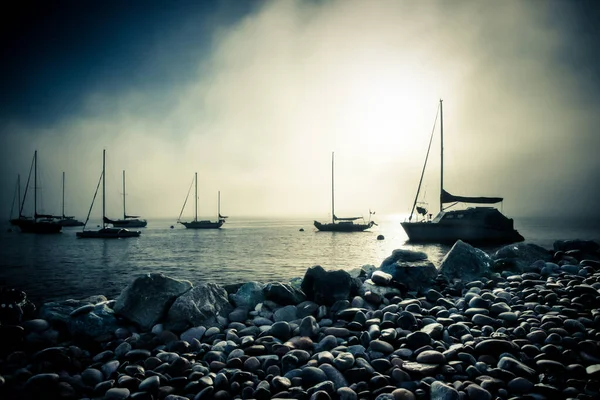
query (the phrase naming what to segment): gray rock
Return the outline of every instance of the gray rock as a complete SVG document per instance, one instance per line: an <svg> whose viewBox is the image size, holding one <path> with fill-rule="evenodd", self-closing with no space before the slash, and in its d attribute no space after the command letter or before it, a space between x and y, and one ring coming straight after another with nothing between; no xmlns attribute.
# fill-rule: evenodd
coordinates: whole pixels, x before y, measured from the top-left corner
<svg viewBox="0 0 600 400"><path fill-rule="evenodd" d="M230 295L233 304L237 307L244 307L250 309L254 309L257 304L264 302L265 298L264 291L265 285L261 283L257 282L249 282L242 285L235 294Z"/></svg>
<svg viewBox="0 0 600 400"><path fill-rule="evenodd" d="M338 369L331 365L326 363L319 366L320 369L324 372L328 379L333 383L335 390L337 390L343 387L347 387L348 383L344 376Z"/></svg>
<svg viewBox="0 0 600 400"><path fill-rule="evenodd" d="M452 387L439 381L435 381L431 384L430 397L431 400L458 400L460 397L458 392Z"/></svg>
<svg viewBox="0 0 600 400"><path fill-rule="evenodd" d="M480 386L476 384L470 384L466 389L466 391L468 395L470 400L491 400L492 396L490 392Z"/></svg>
<svg viewBox="0 0 600 400"><path fill-rule="evenodd" d="M319 328L315 318L312 316L307 316L302 319L299 326L299 336L316 337Z"/></svg>
<svg viewBox="0 0 600 400"><path fill-rule="evenodd" d="M372 280L368 279L361 286L359 290L359 294L364 297L367 292L375 293L382 298L387 297L391 297L397 295L402 295L399 289L393 287L376 285ZM381 272L380 270L376 272Z"/></svg>
<svg viewBox="0 0 600 400"><path fill-rule="evenodd" d="M502 357L498 362L498 368L504 369L511 372L516 375L529 379L532 379L536 377L536 371L521 362L514 359L510 357Z"/></svg>
<svg viewBox="0 0 600 400"><path fill-rule="evenodd" d="M201 326L197 326L199 327L194 327L190 328L182 333L181 334L179 339L184 340L188 342L188 343L192 343L193 339L201 340L203 336L207 329L208 328Z"/></svg>
<svg viewBox="0 0 600 400"><path fill-rule="evenodd" d="M288 306L283 307L276 310L273 315L273 318L275 322L283 321L290 322L298 319L297 315L297 311L296 307L292 305L288 305Z"/></svg>
<svg viewBox="0 0 600 400"><path fill-rule="evenodd" d="M182 331L191 326L203 326L207 327L220 326L217 316L227 316L233 309L228 300L227 292L219 285L212 283L201 283L191 289L177 298L168 311L167 320L165 324L166 329L174 331Z"/></svg>
<svg viewBox="0 0 600 400"><path fill-rule="evenodd" d="M534 271L539 269L533 264L538 260L551 261L552 257L549 251L537 245L529 243L515 243L503 247L496 251L492 256L495 270L508 270L519 273Z"/></svg>
<svg viewBox="0 0 600 400"><path fill-rule="evenodd" d="M70 314L77 309L84 306L94 305L107 302L107 298L104 296L93 296L80 300L69 299L62 301L44 303L39 310L39 318L46 320L51 324L57 323L68 324L71 318Z"/></svg>
<svg viewBox="0 0 600 400"><path fill-rule="evenodd" d="M402 249L398 249L393 251L391 256L387 257L380 266L379 271L392 275L394 280L403 284L412 290L417 291L431 286L434 280L437 275L437 271L435 267L428 259L426 254L422 252L416 252Z"/></svg>
<svg viewBox="0 0 600 400"><path fill-rule="evenodd" d="M370 279L373 281L375 285L384 286L390 285L389 284L392 279L392 275L381 271L374 271L372 274Z"/></svg>
<svg viewBox="0 0 600 400"><path fill-rule="evenodd" d="M460 279L463 281L473 281L487 276L491 276L492 272L491 267L493 262L489 255L480 249L475 248L468 244L458 240L453 246L443 259L440 265L439 273L444 276L447 280L451 282L455 279Z"/></svg>
<svg viewBox="0 0 600 400"><path fill-rule="evenodd" d="M176 298L192 288L191 282L182 280L173 279L159 273L154 273L141 276L135 279L131 284L126 287L116 300L114 308L116 313L139 325L142 329L149 330L166 315L170 307Z"/></svg>
<svg viewBox="0 0 600 400"><path fill-rule="evenodd" d="M70 334L74 337L87 337L97 339L99 340L109 338L118 327L118 323L113 309L109 308L106 303L103 303L94 307L92 312L75 316L70 318L67 325Z"/></svg>
<svg viewBox="0 0 600 400"><path fill-rule="evenodd" d="M340 400L355 400L359 399L355 391L348 387L339 387L341 388L337 389L337 393L339 397Z"/></svg>
<svg viewBox="0 0 600 400"><path fill-rule="evenodd" d="M445 357L442 353L434 350L427 350L420 352L417 356L416 361L420 363L429 364L443 364L446 362Z"/></svg>
<svg viewBox="0 0 600 400"><path fill-rule="evenodd" d="M349 273L343 270L331 271L326 271L320 266L312 266L306 272L302 284L302 290L306 295L308 299L318 304L330 306L339 300L346 300L357 294L360 286L360 281L356 278L352 278Z"/></svg>
<svg viewBox="0 0 600 400"><path fill-rule="evenodd" d="M123 400L128 398L130 394L129 390L125 388L112 388L106 391L104 398L107 400Z"/></svg>
<svg viewBox="0 0 600 400"><path fill-rule="evenodd" d="M306 300L306 295L300 290L296 288L289 284L276 282L273 282L266 285L264 289L264 295L266 299L282 305L296 305Z"/></svg>

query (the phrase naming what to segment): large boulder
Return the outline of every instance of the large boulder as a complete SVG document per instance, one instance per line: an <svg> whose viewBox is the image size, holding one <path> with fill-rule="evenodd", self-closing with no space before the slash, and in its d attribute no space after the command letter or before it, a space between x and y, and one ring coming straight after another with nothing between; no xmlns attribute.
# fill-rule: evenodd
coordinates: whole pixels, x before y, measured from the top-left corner
<svg viewBox="0 0 600 400"><path fill-rule="evenodd" d="M79 310L83 308L89 308L88 311L91 311L95 305L107 303L107 297L100 295L98 296L92 296L79 300L71 299L45 303L40 307L38 317L47 321L51 324L60 328L67 328L71 320L71 315L75 310Z"/></svg>
<svg viewBox="0 0 600 400"><path fill-rule="evenodd" d="M186 280L179 280L168 277L160 273L152 273L138 277L129 285L125 288L116 300L114 308L116 313L139 325L143 330L149 330L154 325L166 316L167 312L177 297L188 291L193 287L192 283Z"/></svg>
<svg viewBox="0 0 600 400"><path fill-rule="evenodd" d="M418 291L426 288L431 287L437 275L437 270L426 254L422 252L413 251L401 249L395 249L392 254L384 260L379 268L379 270L392 276L393 280L402 284L406 287L413 291Z"/></svg>
<svg viewBox="0 0 600 400"><path fill-rule="evenodd" d="M106 340L110 338L119 326L113 310L105 303L101 303L93 308L90 312L79 314L74 312L69 320L68 327L69 332L72 337L88 337L100 341Z"/></svg>
<svg viewBox="0 0 600 400"><path fill-rule="evenodd" d="M261 283L252 281L244 284L239 288L235 294L230 295L230 298L233 304L237 307L242 307L250 309L254 309L257 304L264 302L265 298L265 295L263 291L265 287L265 285Z"/></svg>
<svg viewBox="0 0 600 400"><path fill-rule="evenodd" d="M201 283L194 287L190 290L178 297L169 309L165 326L166 329L179 332L193 326L202 326L206 327L221 326L216 318L220 316L226 318L233 310L233 306L229 303L227 293L220 285L213 283Z"/></svg>
<svg viewBox="0 0 600 400"><path fill-rule="evenodd" d="M271 282L273 283L268 283L264 289L264 296L266 299L282 305L296 305L306 300L306 297L305 293L289 284L276 282Z"/></svg>
<svg viewBox="0 0 600 400"><path fill-rule="evenodd" d="M546 249L537 245L529 243L518 243L505 246L496 251L492 256L494 263L494 269L498 271L508 270L518 273L529 272L537 270L532 265L536 260L551 261L552 259L552 254Z"/></svg>
<svg viewBox="0 0 600 400"><path fill-rule="evenodd" d="M317 265L307 269L301 287L307 298L308 299L318 304L332 306L337 300L345 300L352 296L357 295L361 284L360 280L351 277L349 273L343 270L329 271L325 271L322 266Z"/></svg>
<svg viewBox="0 0 600 400"><path fill-rule="evenodd" d="M483 251L472 246L460 240L458 240L443 259L438 272L450 282L455 279L459 279L466 282L477 280L481 278L490 276L493 273L491 269L493 261L489 255Z"/></svg>

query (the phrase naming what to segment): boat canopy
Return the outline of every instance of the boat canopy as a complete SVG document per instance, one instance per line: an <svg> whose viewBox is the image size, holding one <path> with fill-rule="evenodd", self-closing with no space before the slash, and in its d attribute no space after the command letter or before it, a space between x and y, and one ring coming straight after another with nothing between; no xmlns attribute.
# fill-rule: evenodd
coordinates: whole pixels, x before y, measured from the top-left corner
<svg viewBox="0 0 600 400"><path fill-rule="evenodd" d="M441 199L442 203L461 202L467 203L482 204L493 204L498 203L503 201L503 198L499 197L474 197L456 196L449 193L445 190L442 191Z"/></svg>
<svg viewBox="0 0 600 400"><path fill-rule="evenodd" d="M338 218L338 217L334 215L333 218L334 220L341 221L352 221L360 219L362 219L362 217L354 217L342 218Z"/></svg>

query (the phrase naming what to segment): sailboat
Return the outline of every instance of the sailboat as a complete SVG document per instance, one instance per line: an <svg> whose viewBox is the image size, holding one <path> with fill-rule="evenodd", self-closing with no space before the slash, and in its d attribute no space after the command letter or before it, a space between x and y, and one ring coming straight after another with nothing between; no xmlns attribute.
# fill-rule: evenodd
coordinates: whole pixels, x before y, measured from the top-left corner
<svg viewBox="0 0 600 400"><path fill-rule="evenodd" d="M227 216L222 216L220 213L220 192L218 192L218 217L217 221L203 220L198 221L197 204L198 197L197 186L197 173L195 173L195 179L194 177L195 187L195 216L193 221L187 222L181 222L181 216L185 208L185 206L189 197L189 193L191 190L191 186L186 198L179 217L177 222L183 225L189 229L217 229L221 227L226 221Z"/></svg>
<svg viewBox="0 0 600 400"><path fill-rule="evenodd" d="M65 172L62 173L62 218L57 222L64 227L68 227L83 226L84 224L83 222L79 221L72 216L66 216L65 213Z"/></svg>
<svg viewBox="0 0 600 400"><path fill-rule="evenodd" d="M111 220L106 217L106 222L111 224L115 227L129 228L146 227L147 225L147 221L143 219L139 219L139 216L130 216L126 214L126 202L125 198L126 194L125 189L126 188L125 181L125 172L123 169L123 219L115 220Z"/></svg>
<svg viewBox="0 0 600 400"><path fill-rule="evenodd" d="M493 207L471 207L460 210L446 211L458 203L485 204L497 204L504 200L500 197L469 197L452 195L444 189L443 156L443 107L441 99L439 105L441 146L440 210L436 217L432 219L426 208L422 206L416 207L434 132L433 130L413 207L408 221L401 223L411 242L448 243L453 243L459 240L471 243L483 244L490 243L512 243L525 240L513 227L513 220L506 217L497 209ZM422 216L420 221L412 222L415 206L418 214ZM443 206L449 203L453 203L448 206Z"/></svg>
<svg viewBox="0 0 600 400"><path fill-rule="evenodd" d="M376 225L375 222L370 220L371 215L375 214L369 210L369 221L365 222L363 217L349 217L341 218L336 216L334 208L335 205L334 200L334 154L332 151L332 219L331 223L322 223L315 220L313 225L320 231L347 232L357 232L364 231L370 228L374 225ZM363 219L363 223L358 223L354 221Z"/></svg>
<svg viewBox="0 0 600 400"><path fill-rule="evenodd" d="M10 224L16 226L18 223L19 219L26 218L22 216L21 209L21 194L20 173L17 176L17 181L15 189L15 192L13 196L13 200L11 204L11 209L9 219ZM13 212L15 208L15 203L19 212L17 218L13 218Z"/></svg>
<svg viewBox="0 0 600 400"><path fill-rule="evenodd" d="M33 217L28 217L23 215L23 210L26 198L32 170L30 170L25 192L19 208L19 217L10 221L12 225L18 226L23 233L37 233L42 234L61 233L62 226L55 221L55 217L51 215L41 214L37 214L37 149L34 153L34 157L32 162L32 166L34 178L34 212ZM19 190L19 198L20 196L20 188Z"/></svg>
<svg viewBox="0 0 600 400"><path fill-rule="evenodd" d="M105 199L105 156L106 150L103 150L103 167L101 176L97 186L87 218L82 231L76 233L76 236L80 238L117 238L138 237L142 233L139 231L132 231L122 228L111 228L106 226L107 222L106 214ZM95 231L89 230L85 230L85 227L89 219L100 184L102 182L102 228Z"/></svg>

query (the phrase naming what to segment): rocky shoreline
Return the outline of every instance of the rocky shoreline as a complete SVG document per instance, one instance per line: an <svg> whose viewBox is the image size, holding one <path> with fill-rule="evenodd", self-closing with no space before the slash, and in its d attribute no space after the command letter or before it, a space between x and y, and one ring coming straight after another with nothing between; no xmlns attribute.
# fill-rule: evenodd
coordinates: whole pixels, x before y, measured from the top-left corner
<svg viewBox="0 0 600 400"><path fill-rule="evenodd" d="M244 399L430 399L594 399L600 397L600 246L593 241L556 241L553 251L525 243L507 246L490 255L459 241L452 248L437 269L424 253L397 250L377 268L369 265L354 271L326 271L318 265L307 270L305 276L288 282L250 283L222 287L212 283L182 281L154 273L137 277L115 300L96 295L85 299L45 303L36 309L23 292L3 287L0 296L0 398L5 399Z"/></svg>

